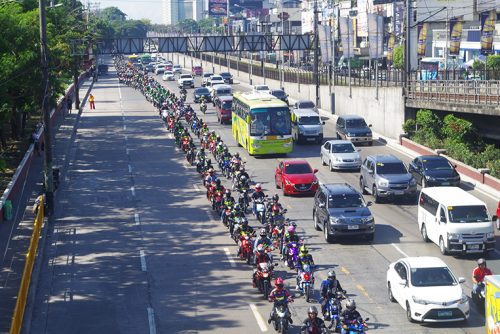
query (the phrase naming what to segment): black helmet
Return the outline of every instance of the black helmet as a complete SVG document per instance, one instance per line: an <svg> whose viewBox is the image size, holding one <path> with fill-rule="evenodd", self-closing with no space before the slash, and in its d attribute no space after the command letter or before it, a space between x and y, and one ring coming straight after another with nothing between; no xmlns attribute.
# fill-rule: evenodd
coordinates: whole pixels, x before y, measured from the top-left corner
<svg viewBox="0 0 500 334"><path fill-rule="evenodd" d="M242 218L241 223L241 224L246 226L247 224L248 226L248 222L247 218Z"/></svg>
<svg viewBox="0 0 500 334"><path fill-rule="evenodd" d="M308 309L308 314L316 314L317 316L318 312L318 311L316 307L314 306L310 306Z"/></svg>
<svg viewBox="0 0 500 334"><path fill-rule="evenodd" d="M334 279L336 278L336 274L334 270L330 270L328 273L328 278L332 278Z"/></svg>
<svg viewBox="0 0 500 334"><path fill-rule="evenodd" d="M346 304L346 308L351 311L355 310L356 308L356 304L354 300L353 299L349 299Z"/></svg>
<svg viewBox="0 0 500 334"><path fill-rule="evenodd" d="M204 147L200 148L200 152L204 152L204 148L202 148Z"/></svg>
<svg viewBox="0 0 500 334"><path fill-rule="evenodd" d="M239 153L236 153L235 156L237 158L239 158Z"/></svg>
<svg viewBox="0 0 500 334"><path fill-rule="evenodd" d="M221 183L220 179L217 179L216 181L216 185L219 186L221 185Z"/></svg>
<svg viewBox="0 0 500 334"><path fill-rule="evenodd" d="M276 194L272 197L272 200L277 201L279 200L279 196L280 195Z"/></svg>

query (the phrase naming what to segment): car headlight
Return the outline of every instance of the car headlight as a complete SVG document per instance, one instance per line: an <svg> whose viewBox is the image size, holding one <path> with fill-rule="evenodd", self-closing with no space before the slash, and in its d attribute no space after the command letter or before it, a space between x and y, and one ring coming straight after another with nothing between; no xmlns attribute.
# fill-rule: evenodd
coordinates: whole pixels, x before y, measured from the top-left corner
<svg viewBox="0 0 500 334"><path fill-rule="evenodd" d="M389 184L388 180L380 179L382 180L378 180L377 183L379 186L384 187L388 187L389 185Z"/></svg>
<svg viewBox="0 0 500 334"><path fill-rule="evenodd" d="M367 217L361 218L361 221L366 224L368 223L372 223L374 220L373 216L369 216Z"/></svg>
<svg viewBox="0 0 500 334"><path fill-rule="evenodd" d="M430 181L435 181L436 179L434 177L426 175L425 178Z"/></svg>
<svg viewBox="0 0 500 334"><path fill-rule="evenodd" d="M412 296L413 301L418 304L425 305L430 304L430 302L426 300L418 298L414 296Z"/></svg>
<svg viewBox="0 0 500 334"><path fill-rule="evenodd" d="M468 301L468 296L464 294L462 294L462 296L460 300L457 302L460 304L466 304Z"/></svg>
<svg viewBox="0 0 500 334"><path fill-rule="evenodd" d="M410 187L411 186L415 186L416 185L416 181L413 177L409 182Z"/></svg>
<svg viewBox="0 0 500 334"><path fill-rule="evenodd" d="M486 238L487 239L491 239L495 238L495 236L494 232L489 232L485 234Z"/></svg>
<svg viewBox="0 0 500 334"><path fill-rule="evenodd" d="M199 98L200 96L199 95L195 95L195 98Z"/></svg>
<svg viewBox="0 0 500 334"><path fill-rule="evenodd" d="M340 223L340 219L335 217L330 217L330 223L332 224L336 224Z"/></svg>
<svg viewBox="0 0 500 334"><path fill-rule="evenodd" d="M289 180L285 179L284 180L287 186L288 185L293 185Z"/></svg>
<svg viewBox="0 0 500 334"><path fill-rule="evenodd" d="M355 135L352 133L347 133L348 138L349 137L353 137Z"/></svg>
<svg viewBox="0 0 500 334"><path fill-rule="evenodd" d="M462 236L458 233L448 233L447 235L448 239L460 239L461 237Z"/></svg>

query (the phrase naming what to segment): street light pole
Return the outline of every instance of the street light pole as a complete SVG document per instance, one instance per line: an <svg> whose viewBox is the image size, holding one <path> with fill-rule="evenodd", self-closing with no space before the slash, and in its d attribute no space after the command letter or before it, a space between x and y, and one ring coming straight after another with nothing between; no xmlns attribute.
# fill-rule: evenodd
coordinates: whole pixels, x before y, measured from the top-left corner
<svg viewBox="0 0 500 334"><path fill-rule="evenodd" d="M320 106L319 91L320 87L319 68L319 58L318 23L318 11L317 0L314 0L314 69L315 85L316 85L315 89L316 107L319 108Z"/></svg>
<svg viewBox="0 0 500 334"><path fill-rule="evenodd" d="M41 58L42 80L42 109L44 125L44 175L45 197L47 208L46 212L49 217L53 214L54 202L53 184L52 163L52 151L50 125L49 92L50 94L49 82L48 59L47 37L46 26L46 5L44 0L39 0L40 39Z"/></svg>

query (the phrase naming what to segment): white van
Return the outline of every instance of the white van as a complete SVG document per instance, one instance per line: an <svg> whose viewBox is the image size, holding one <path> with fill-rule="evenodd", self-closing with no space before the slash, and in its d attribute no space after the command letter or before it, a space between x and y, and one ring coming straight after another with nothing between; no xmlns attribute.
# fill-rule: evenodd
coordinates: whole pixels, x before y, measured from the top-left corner
<svg viewBox="0 0 500 334"><path fill-rule="evenodd" d="M474 253L486 253L495 249L495 239L493 223L488 211L486 204L467 192L457 187L431 187L422 189L419 197L418 210L418 222L423 240L427 242L430 240L439 246L442 254L455 253L465 254Z"/></svg>
<svg viewBox="0 0 500 334"><path fill-rule="evenodd" d="M295 142L300 143L312 141L316 143L321 144L323 140L323 126L326 122L323 122L318 114L311 109L293 109L291 113L292 127L292 137Z"/></svg>

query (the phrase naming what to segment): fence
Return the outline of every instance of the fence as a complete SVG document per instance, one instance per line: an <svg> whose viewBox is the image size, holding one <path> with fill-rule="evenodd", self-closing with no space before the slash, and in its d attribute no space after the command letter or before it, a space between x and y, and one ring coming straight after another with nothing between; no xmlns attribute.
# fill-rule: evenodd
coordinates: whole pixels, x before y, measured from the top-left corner
<svg viewBox="0 0 500 334"><path fill-rule="evenodd" d="M408 88L408 98L428 101L449 102L464 104L500 106L500 80L475 81L465 80L433 80L431 81L410 81Z"/></svg>
<svg viewBox="0 0 500 334"><path fill-rule="evenodd" d="M24 269L14 311L10 330L10 334L19 334L21 331L28 292L29 290L31 280L31 276L35 260L42 226L44 219L44 203L43 196L40 196L39 199L37 215L34 221L34 226L28 250Z"/></svg>

